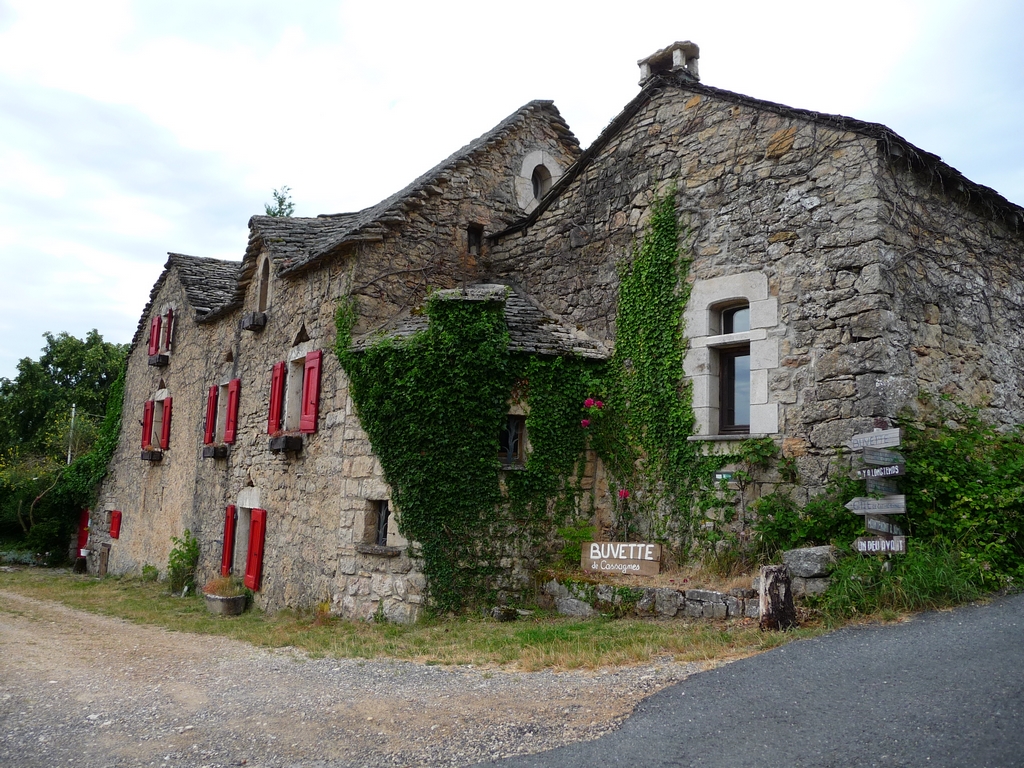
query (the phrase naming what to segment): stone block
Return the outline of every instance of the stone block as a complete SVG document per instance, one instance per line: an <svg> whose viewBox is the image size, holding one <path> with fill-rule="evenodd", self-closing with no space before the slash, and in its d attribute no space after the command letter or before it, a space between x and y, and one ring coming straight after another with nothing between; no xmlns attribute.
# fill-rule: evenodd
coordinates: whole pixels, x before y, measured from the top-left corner
<svg viewBox="0 0 1024 768"><path fill-rule="evenodd" d="M830 583L830 578L812 578L794 577L792 580L792 586L794 597L818 596L822 594L827 590Z"/></svg>
<svg viewBox="0 0 1024 768"><path fill-rule="evenodd" d="M703 606L703 614L704 618L723 619L727 617L727 605L723 602L721 603L705 603Z"/></svg>
<svg viewBox="0 0 1024 768"><path fill-rule="evenodd" d="M708 590L691 589L685 591L685 596L688 601L693 600L705 603L724 603L726 596L720 592Z"/></svg>
<svg viewBox="0 0 1024 768"><path fill-rule="evenodd" d="M687 600L684 607L685 615L690 618L699 618L703 617L704 604L695 600Z"/></svg>
<svg viewBox="0 0 1024 768"><path fill-rule="evenodd" d="M666 588L660 588L655 590L655 610L660 615L671 617L676 615L683 600L682 596L678 590Z"/></svg>
<svg viewBox="0 0 1024 768"><path fill-rule="evenodd" d="M757 619L760 615L759 599L749 599L745 601L744 610L744 617Z"/></svg>
<svg viewBox="0 0 1024 768"><path fill-rule="evenodd" d="M731 596L726 596L725 600L726 612L727 617L733 618L743 616L744 600L742 599Z"/></svg>
<svg viewBox="0 0 1024 768"><path fill-rule="evenodd" d="M594 617L597 613L593 607L584 601L575 598L567 597L555 598L555 606L558 613L563 615L584 618Z"/></svg>
<svg viewBox="0 0 1024 768"><path fill-rule="evenodd" d="M545 584L543 588L544 592L557 600L567 598L570 596L567 588L556 580L551 580Z"/></svg>
<svg viewBox="0 0 1024 768"><path fill-rule="evenodd" d="M834 547L827 545L823 546L802 548L787 551L782 553L782 560L788 567L793 578L811 578L827 576L836 560L836 551Z"/></svg>

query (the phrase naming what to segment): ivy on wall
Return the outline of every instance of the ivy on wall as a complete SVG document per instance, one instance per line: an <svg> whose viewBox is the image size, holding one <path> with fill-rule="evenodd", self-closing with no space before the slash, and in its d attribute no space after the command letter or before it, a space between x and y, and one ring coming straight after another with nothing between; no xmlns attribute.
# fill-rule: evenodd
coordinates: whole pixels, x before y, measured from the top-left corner
<svg viewBox="0 0 1024 768"><path fill-rule="evenodd" d="M350 380L356 410L391 487L402 534L418 545L427 580L429 605L441 614L493 599L503 556L537 557L554 528L575 515L590 516L581 482L588 446L604 461L612 481L620 537L638 533L679 544L682 555L689 554L693 534L711 507L731 505L714 488L714 472L733 457L704 455L700 444L686 441L695 427L690 392L681 374L685 345L681 318L689 296L688 261L682 254L673 192L655 201L648 229L631 259L621 267L616 349L612 360L603 362L521 355L510 352L503 301L462 301L436 295L427 300L428 327L407 339L384 339L361 352L351 348L351 331L356 319L352 300L343 301L337 312L337 355ZM503 472L498 460L498 441L511 401L523 403L530 450L524 467Z"/></svg>

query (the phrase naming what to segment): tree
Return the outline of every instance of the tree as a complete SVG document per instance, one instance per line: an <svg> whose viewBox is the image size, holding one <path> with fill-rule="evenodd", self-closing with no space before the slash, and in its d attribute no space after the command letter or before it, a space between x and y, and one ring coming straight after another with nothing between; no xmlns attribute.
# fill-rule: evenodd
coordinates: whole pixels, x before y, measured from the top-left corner
<svg viewBox="0 0 1024 768"><path fill-rule="evenodd" d="M265 204L265 211L267 216L276 217L290 217L294 214L295 205L290 196L290 187L283 185L279 190L275 189L272 193L274 200L274 205Z"/></svg>
<svg viewBox="0 0 1024 768"><path fill-rule="evenodd" d="M60 549L60 542L78 511L71 495L66 487L68 463L88 454L95 442L106 413L110 390L122 370L127 346L105 342L95 329L82 340L67 333L45 334L46 344L38 361L25 358L18 363L18 375L12 380L0 377L0 539L26 544L35 549Z"/></svg>

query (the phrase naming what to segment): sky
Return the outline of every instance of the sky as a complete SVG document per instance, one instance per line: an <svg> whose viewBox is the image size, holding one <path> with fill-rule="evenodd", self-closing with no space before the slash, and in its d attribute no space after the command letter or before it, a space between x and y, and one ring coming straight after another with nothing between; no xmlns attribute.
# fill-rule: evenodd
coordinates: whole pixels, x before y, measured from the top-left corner
<svg viewBox="0 0 1024 768"><path fill-rule="evenodd" d="M860 0L856 2L724 0L711 3L530 0L512 3L405 0L273 0L0 0L0 377L14 378L18 359L39 357L46 331L82 336L95 327L107 341L129 342L168 252L239 260L247 243L247 220L287 184L299 216L358 210L379 202L532 99L552 99L585 148L638 91L637 60L679 39L699 44L701 82L770 101L882 123L978 182L1024 206L1024 4L1016 0Z"/></svg>

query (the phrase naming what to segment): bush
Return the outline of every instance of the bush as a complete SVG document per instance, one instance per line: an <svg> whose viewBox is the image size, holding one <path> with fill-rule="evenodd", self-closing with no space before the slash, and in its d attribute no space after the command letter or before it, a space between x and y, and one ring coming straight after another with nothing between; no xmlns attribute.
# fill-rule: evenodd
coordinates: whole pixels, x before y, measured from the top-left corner
<svg viewBox="0 0 1024 768"><path fill-rule="evenodd" d="M822 493L810 499L802 509L786 494L777 492L763 496L751 505L757 517L753 525L756 555L765 562L775 559L779 552L799 547L832 544L844 549L858 536L863 534L863 517L851 514L844 506L848 501L863 492L863 482L847 476L833 476Z"/></svg>
<svg viewBox="0 0 1024 768"><path fill-rule="evenodd" d="M854 555L843 558L832 571L830 589L816 602L829 624L835 624L858 614L871 614L883 611L907 611L933 609L964 602L978 597L984 590L984 578L981 572L968 558L941 543L911 542L907 553L888 560L883 556L865 557Z"/></svg>
<svg viewBox="0 0 1024 768"><path fill-rule="evenodd" d="M558 529L557 533L565 542L563 547L559 554L560 564L565 567L570 568L579 567L581 563L583 543L593 541L595 537L595 530L588 520L578 520Z"/></svg>
<svg viewBox="0 0 1024 768"><path fill-rule="evenodd" d="M187 586L191 592L195 590L195 578L199 557L199 544L189 529L185 529L182 538L172 537L171 540L174 545L170 553L168 563L168 576L171 593L183 591Z"/></svg>

